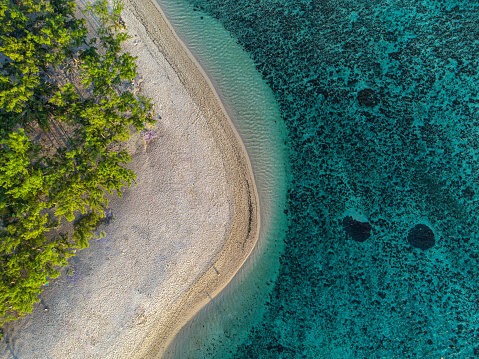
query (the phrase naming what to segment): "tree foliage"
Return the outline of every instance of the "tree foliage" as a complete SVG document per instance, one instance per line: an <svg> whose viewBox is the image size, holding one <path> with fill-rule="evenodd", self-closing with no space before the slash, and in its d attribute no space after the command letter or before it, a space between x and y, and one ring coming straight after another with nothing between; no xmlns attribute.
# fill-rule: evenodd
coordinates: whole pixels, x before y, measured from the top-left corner
<svg viewBox="0 0 479 359"><path fill-rule="evenodd" d="M125 85L136 77L136 66L132 55L122 52L121 44L128 38L119 20L122 5L117 1L110 10L104 0L89 6L88 11L99 19L100 25L94 34L88 34L84 20L75 18L73 0L0 0L0 267L0 325L31 311L32 307L48 278L60 276L59 268L66 265L76 249L85 248L105 216L108 203L105 192L121 195L122 187L132 185L136 175L125 166L132 159L121 144L129 138L131 129L140 130L152 122L152 106L149 100L126 90ZM60 125L69 129L54 146L46 146L38 137L53 135ZM63 230L65 223L72 223L72 230ZM69 78L80 81L64 81Z"/></svg>

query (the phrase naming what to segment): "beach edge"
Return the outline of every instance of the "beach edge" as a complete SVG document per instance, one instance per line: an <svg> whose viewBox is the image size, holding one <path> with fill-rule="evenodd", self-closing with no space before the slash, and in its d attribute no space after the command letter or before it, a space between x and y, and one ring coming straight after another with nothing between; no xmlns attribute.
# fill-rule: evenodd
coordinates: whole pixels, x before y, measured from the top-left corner
<svg viewBox="0 0 479 359"><path fill-rule="evenodd" d="M233 216L229 231L222 246L209 267L184 294L180 301L174 303L168 313L158 320L158 324L145 337L139 344L132 358L161 358L176 335L184 325L228 284L249 256L257 242L260 226L258 195L251 164L243 142L227 113L213 85L207 75L186 46L177 35L160 7L154 0L125 0L125 4L139 22L143 25L149 37L176 73L181 82L204 116L220 150L228 182L233 195L232 208Z"/></svg>

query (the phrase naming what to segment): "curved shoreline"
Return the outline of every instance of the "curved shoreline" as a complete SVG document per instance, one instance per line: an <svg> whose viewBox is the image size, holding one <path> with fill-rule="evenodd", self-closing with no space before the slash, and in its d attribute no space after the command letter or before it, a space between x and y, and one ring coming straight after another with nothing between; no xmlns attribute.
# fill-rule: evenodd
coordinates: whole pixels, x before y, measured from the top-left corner
<svg viewBox="0 0 479 359"><path fill-rule="evenodd" d="M158 4L149 0L126 0L125 5L129 7L135 17L144 27L149 37L158 48L177 75L189 94L200 108L215 138L215 142L221 153L228 183L233 193L233 220L223 246L215 258L213 265L199 277L180 300L170 308L169 313L159 320L155 330L150 331L138 346L133 358L157 358L161 356L180 329L205 305L226 286L246 260L257 242L260 225L258 196L251 165L244 145L225 109L209 78L186 46L176 34Z"/></svg>
<svg viewBox="0 0 479 359"><path fill-rule="evenodd" d="M0 345L0 359L23 358L153 358L161 355L184 324L227 285L255 247L260 229L258 195L247 153L212 86L162 18L159 10L147 0L127 0L122 15L131 36L124 44L124 49L136 57L138 77L125 86L152 99L158 114L163 117L151 129L154 140L146 140L144 134L134 133L126 145L133 159L129 166L137 175L136 185L124 190L121 198L112 196L109 206L115 215L115 223L105 227L106 238L96 240L70 260L68 267L73 270L73 276L63 275L44 289L32 313L6 325ZM87 28L91 31L98 25L96 17L86 16ZM84 15L83 10L87 0L76 0L80 17Z"/></svg>

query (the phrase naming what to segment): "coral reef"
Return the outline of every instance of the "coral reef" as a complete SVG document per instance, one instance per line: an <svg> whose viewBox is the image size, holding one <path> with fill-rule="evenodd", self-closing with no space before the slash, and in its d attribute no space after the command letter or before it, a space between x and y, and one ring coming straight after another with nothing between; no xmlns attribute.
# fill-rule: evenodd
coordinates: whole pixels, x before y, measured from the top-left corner
<svg viewBox="0 0 479 359"><path fill-rule="evenodd" d="M466 1L332 1L192 0L196 10L215 16L251 55L264 78L274 91L288 128L292 179L289 190L287 211L290 221L280 272L262 322L252 329L248 340L232 353L235 358L402 358L477 357L479 329L478 299L479 215L478 203L479 139L478 96L479 4ZM366 215L368 226L343 216L349 209L359 210Z"/></svg>

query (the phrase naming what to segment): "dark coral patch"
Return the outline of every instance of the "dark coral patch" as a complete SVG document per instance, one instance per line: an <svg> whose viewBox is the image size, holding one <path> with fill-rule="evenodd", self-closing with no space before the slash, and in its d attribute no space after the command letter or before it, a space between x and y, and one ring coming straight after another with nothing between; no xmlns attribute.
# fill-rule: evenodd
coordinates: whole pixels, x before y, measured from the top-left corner
<svg viewBox="0 0 479 359"><path fill-rule="evenodd" d="M367 222L360 222L354 219L350 216L348 216L343 219L343 227L347 235L352 239L359 242L363 242L369 238L371 234L372 226Z"/></svg>
<svg viewBox="0 0 479 359"><path fill-rule="evenodd" d="M358 93L357 97L359 102L368 107L372 107L378 104L379 103L379 99L375 92L371 89L366 88L358 92Z"/></svg>
<svg viewBox="0 0 479 359"><path fill-rule="evenodd" d="M418 224L409 231L407 239L410 245L414 247L419 249L426 250L432 248L435 244L435 240L433 231L427 226L423 224Z"/></svg>

